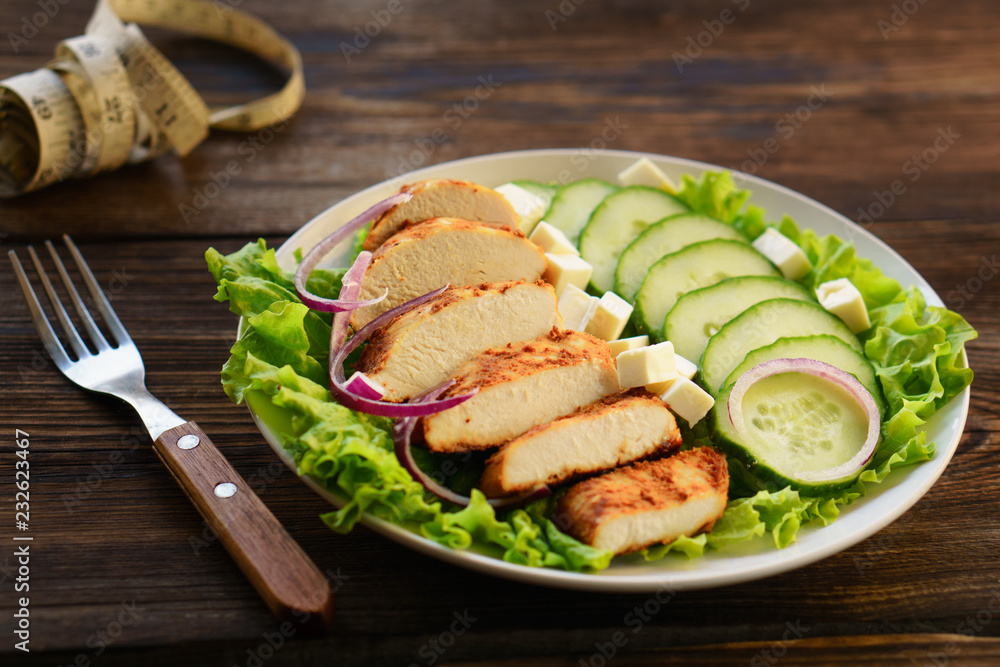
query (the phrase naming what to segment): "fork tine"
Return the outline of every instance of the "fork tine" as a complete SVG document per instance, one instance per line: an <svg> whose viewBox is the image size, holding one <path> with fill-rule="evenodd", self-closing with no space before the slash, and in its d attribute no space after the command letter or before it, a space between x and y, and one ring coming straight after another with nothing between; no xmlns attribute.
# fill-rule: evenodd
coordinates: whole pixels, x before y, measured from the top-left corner
<svg viewBox="0 0 1000 667"><path fill-rule="evenodd" d="M73 363L69 358L53 329L21 264L14 250L9 250L8 254L29 309L36 329L45 347L56 364L60 369L64 369Z"/></svg>
<svg viewBox="0 0 1000 667"><path fill-rule="evenodd" d="M91 270L80 252L68 234L64 234L63 239L70 251L92 298L97 308L115 339L118 345L124 345L132 342L131 338L99 286Z"/></svg>
<svg viewBox="0 0 1000 667"><path fill-rule="evenodd" d="M28 250L46 293L60 323L78 358L83 359L92 355L71 321L48 276L33 246L29 246Z"/></svg>
<svg viewBox="0 0 1000 667"><path fill-rule="evenodd" d="M45 244L51 256L63 283L69 295L74 307L88 334L99 352L111 349L103 335L97 327L86 306L66 270L64 265L50 240L46 240Z"/></svg>

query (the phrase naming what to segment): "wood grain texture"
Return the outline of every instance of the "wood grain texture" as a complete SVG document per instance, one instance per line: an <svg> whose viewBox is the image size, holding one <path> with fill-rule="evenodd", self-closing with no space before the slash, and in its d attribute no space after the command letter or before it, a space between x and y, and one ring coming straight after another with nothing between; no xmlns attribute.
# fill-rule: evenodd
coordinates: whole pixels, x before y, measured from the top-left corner
<svg viewBox="0 0 1000 667"><path fill-rule="evenodd" d="M269 20L303 50L309 94L299 117L251 159L239 147L251 137L216 133L184 160L172 157L0 203L0 249L72 232L147 362L149 388L181 416L197 421L330 581L339 602L334 632L308 641L298 627L279 625L162 466L130 409L114 401L79 391L48 365L6 263L0 269L0 637L12 638L13 521L13 430L30 432L32 472L31 648L42 655L13 656L17 664L69 664L79 656L96 664L248 664L270 652L265 664L430 664L431 658L462 663L580 664L621 631L629 640L615 664L732 664L750 661L786 638L790 626L809 629L780 664L927 664L955 638L948 664L997 664L1000 632L1000 498L995 490L1000 442L1000 292L989 271L1000 245L996 183L1000 174L1000 30L992 3L981 0L928 3L884 40L876 22L891 19L892 3L755 0L681 73L671 58L733 2L583 2L553 30L545 13L558 3L412 1L348 64L340 49L386 2L246 1L239 6ZM392 174L439 127L448 138L420 160L427 164L502 150L587 145L610 116L629 125L614 147L677 155L738 168L773 139L778 143L756 174L798 190L856 220L898 178L908 189L866 228L900 252L981 335L967 347L976 376L966 432L944 476L914 508L885 530L834 557L783 575L717 590L679 593L634 634L623 619L649 596L583 594L506 582L452 567L404 549L362 527L345 537L332 534L318 518L329 507L278 462L244 409L228 403L217 376L235 336L236 317L210 299L215 290L202 256L208 245L229 253L260 234L273 245L325 207ZM214 103L243 99L276 88L279 77L223 48L169 35L154 36ZM0 38L0 78L38 67L49 58L57 40L81 33L93 3L70 1L17 54ZM230 159L239 161L241 173L190 222L179 211ZM949 127L961 136L914 182L903 165ZM474 91L480 75L503 84L458 126L444 115ZM792 135L775 126L806 102L814 85L833 93ZM39 10L35 0L11 0L0 5L0 37ZM458 614L471 625L442 654L436 651Z"/></svg>
<svg viewBox="0 0 1000 667"><path fill-rule="evenodd" d="M292 621L309 634L321 634L329 629L333 615L333 600L328 579L321 573L242 478L218 451L209 438L193 421L160 434L153 449L204 519L212 534L216 536L280 622ZM221 485L228 485L229 489L219 494Z"/></svg>

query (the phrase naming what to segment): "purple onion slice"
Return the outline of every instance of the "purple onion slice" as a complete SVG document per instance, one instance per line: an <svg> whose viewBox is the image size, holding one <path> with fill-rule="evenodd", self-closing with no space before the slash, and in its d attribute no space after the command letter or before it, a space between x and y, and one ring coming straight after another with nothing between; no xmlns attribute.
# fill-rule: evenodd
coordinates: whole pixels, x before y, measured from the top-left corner
<svg viewBox="0 0 1000 667"><path fill-rule="evenodd" d="M376 204L338 229L314 246L303 258L294 274L294 284L301 301L310 308L318 311L335 313L352 310L376 303L385 298L385 294L375 299L358 301L356 296L352 299L345 298L342 290L340 298L335 300L321 297L308 291L305 286L309 276L325 255L337 245L366 224L398 205L408 201L413 195L409 193L398 193ZM368 258L365 262L366 267L371 255L368 252Z"/></svg>

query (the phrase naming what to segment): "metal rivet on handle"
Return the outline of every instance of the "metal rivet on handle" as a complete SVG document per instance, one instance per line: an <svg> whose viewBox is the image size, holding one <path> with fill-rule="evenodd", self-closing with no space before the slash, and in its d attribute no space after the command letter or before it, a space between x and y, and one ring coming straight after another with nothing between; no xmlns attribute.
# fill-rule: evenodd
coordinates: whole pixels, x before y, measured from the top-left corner
<svg viewBox="0 0 1000 667"><path fill-rule="evenodd" d="M187 450L197 447L200 443L200 438L194 434L187 434L177 439L177 445L180 449Z"/></svg>
<svg viewBox="0 0 1000 667"><path fill-rule="evenodd" d="M236 494L237 488L235 484L229 482L225 482L217 485L214 490L215 495L221 498L228 498Z"/></svg>

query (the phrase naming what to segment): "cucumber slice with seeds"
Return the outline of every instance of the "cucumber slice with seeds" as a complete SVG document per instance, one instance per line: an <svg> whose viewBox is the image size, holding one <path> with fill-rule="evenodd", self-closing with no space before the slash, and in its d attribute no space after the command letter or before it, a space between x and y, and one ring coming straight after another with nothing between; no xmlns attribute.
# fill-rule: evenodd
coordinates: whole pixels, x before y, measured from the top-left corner
<svg viewBox="0 0 1000 667"><path fill-rule="evenodd" d="M806 301L815 301L812 293L800 284L781 278L770 276L740 276L726 279L714 285L689 292L680 298L666 316L663 331L664 338L672 342L676 353L696 363L700 360L711 337L729 321L756 303L775 298L789 298Z"/></svg>
<svg viewBox="0 0 1000 667"><path fill-rule="evenodd" d="M863 353L863 349L858 339L841 320L816 303L783 298L777 298L761 302L752 306L730 321L711 337L701 360L701 380L706 390L714 396L718 396L726 379L751 351L772 344L780 338L821 334L830 334L842 340L859 353Z"/></svg>
<svg viewBox="0 0 1000 667"><path fill-rule="evenodd" d="M871 393L882 415L885 411L885 402L881 387L871 362L862 354L837 337L827 334L781 338L770 345L759 348L748 353L742 362L730 374L724 382L727 387L735 382L743 373L760 364L774 359L795 358L807 358L827 363L851 374Z"/></svg>
<svg viewBox="0 0 1000 667"><path fill-rule="evenodd" d="M655 223L640 234L623 252L616 269L615 278L615 292L627 300L633 301L649 269L661 258L695 243L713 239L727 239L747 242L741 233L727 224L701 214L688 213L675 215Z"/></svg>
<svg viewBox="0 0 1000 667"><path fill-rule="evenodd" d="M654 264L646 276L636 296L635 304L636 320L641 330L663 340L663 329L666 316L682 295L693 290L713 285L725 279L737 276L758 275L780 277L780 272L773 264L749 245L741 241L717 239L692 244L677 252L667 255Z"/></svg>
<svg viewBox="0 0 1000 667"><path fill-rule="evenodd" d="M545 221L561 230L572 243L577 244L582 231L587 224L593 212L606 197L620 190L618 186L599 179L585 179L567 185L553 198L549 207L543 217Z"/></svg>
<svg viewBox="0 0 1000 667"><path fill-rule="evenodd" d="M846 487L853 483L860 471L841 479L818 482L803 481L818 472L833 469L854 457L865 442L869 427L868 415L856 398L843 388L828 380L804 373L784 373L759 380L745 394L740 407L747 421L747 432L742 438L736 431L729 414L729 398L735 385L730 385L719 395L711 413L714 441L724 450L738 459L761 480L774 484L774 490L788 485L808 495L824 493Z"/></svg>
<svg viewBox="0 0 1000 667"><path fill-rule="evenodd" d="M620 255L628 245L653 223L669 216L688 211L688 207L666 192L647 186L630 186L608 196L594 211L580 236L579 247L583 259L593 266L591 283L599 294L614 289L614 275Z"/></svg>

